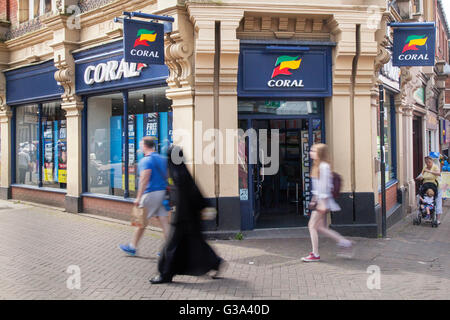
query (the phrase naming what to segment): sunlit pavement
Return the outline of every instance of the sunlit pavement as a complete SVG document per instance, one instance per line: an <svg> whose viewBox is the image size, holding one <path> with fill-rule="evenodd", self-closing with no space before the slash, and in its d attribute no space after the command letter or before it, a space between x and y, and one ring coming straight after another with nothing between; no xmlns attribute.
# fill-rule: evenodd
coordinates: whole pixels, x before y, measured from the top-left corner
<svg viewBox="0 0 450 320"><path fill-rule="evenodd" d="M447 213L443 217L441 226L437 229L427 225L413 226L412 217L408 217L389 230L387 239L375 239L355 238L355 257L351 259L337 257L334 243L327 239L321 239L321 262L306 264L299 259L310 252L309 238L218 241L209 242L228 263L222 279L213 279L206 277L176 276L172 284L152 285L148 279L156 274L158 252L163 243L162 234L156 231L147 231L143 239L136 258L127 256L118 249L118 244L128 242L134 229L127 225L64 212L50 208L37 207L10 201L0 201L0 299L222 299L450 299L450 221ZM380 278L370 272L379 268Z"/></svg>

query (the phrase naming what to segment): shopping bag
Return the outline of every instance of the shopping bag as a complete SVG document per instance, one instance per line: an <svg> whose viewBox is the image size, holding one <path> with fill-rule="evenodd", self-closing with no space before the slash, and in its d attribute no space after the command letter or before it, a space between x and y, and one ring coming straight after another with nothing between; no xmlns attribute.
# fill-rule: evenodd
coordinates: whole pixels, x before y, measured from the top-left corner
<svg viewBox="0 0 450 320"><path fill-rule="evenodd" d="M217 211L216 209L212 207L208 207L208 208L203 209L201 213L201 219L204 220L213 220L215 219L217 215Z"/></svg>
<svg viewBox="0 0 450 320"><path fill-rule="evenodd" d="M145 227L148 225L148 221L145 208L136 206L133 206L131 214L131 224L132 226L141 227Z"/></svg>

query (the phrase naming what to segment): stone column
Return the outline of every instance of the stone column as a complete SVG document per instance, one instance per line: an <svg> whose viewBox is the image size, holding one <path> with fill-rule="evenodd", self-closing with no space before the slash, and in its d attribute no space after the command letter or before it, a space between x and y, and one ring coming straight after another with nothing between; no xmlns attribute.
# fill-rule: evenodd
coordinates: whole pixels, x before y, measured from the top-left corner
<svg viewBox="0 0 450 320"><path fill-rule="evenodd" d="M0 72L0 145L0 199L11 199L11 191L10 187L11 181L11 176L16 173L11 171L11 121L12 113L10 107L6 105L6 81L3 72ZM0 70L6 67L6 63L8 60L8 55L7 50L4 44L0 42Z"/></svg>
<svg viewBox="0 0 450 320"><path fill-rule="evenodd" d="M219 119L218 128L224 138L224 144L219 148L221 164L219 166L219 210L221 210L222 214L219 220L219 229L228 230L240 230L241 226L239 188L238 145L237 133L238 125L238 111L237 80L239 56L240 49L239 42L236 36L236 31L244 14L242 10L233 10L229 9L222 16L220 22L220 46L219 91ZM237 132L233 136L226 133Z"/></svg>
<svg viewBox="0 0 450 320"><path fill-rule="evenodd" d="M0 151L1 155L0 160L0 165L1 169L0 174L0 198L5 200L11 198L11 191L10 187L11 183L11 176L16 173L11 171L11 119L12 113L10 109L4 102L4 97L0 96L0 130L1 136L0 147L1 147Z"/></svg>
<svg viewBox="0 0 450 320"><path fill-rule="evenodd" d="M82 203L81 199L82 187L82 147L82 110L84 106L80 98L75 93L75 65L71 51L77 48L76 44L79 40L79 30L68 28L68 22L69 16L59 14L51 17L43 21L53 32L53 42L50 46L54 49L54 59L55 67L58 69L55 74L55 80L64 88L64 92L61 97L63 102L61 106L66 112L67 148L67 191L65 201L66 212L74 213L78 213L82 211Z"/></svg>

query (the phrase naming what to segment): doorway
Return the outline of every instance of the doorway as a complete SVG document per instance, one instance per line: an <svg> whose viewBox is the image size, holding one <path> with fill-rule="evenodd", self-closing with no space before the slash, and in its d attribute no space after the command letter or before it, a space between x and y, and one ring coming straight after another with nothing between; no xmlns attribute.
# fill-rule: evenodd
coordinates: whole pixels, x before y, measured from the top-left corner
<svg viewBox="0 0 450 320"><path fill-rule="evenodd" d="M239 148L239 185L241 204L242 230L274 228L301 227L307 226L309 215L307 207L311 198L309 170L310 166L309 150L311 144L323 142L322 119L311 117L287 116L252 115L239 115L239 128L248 133L244 139L240 139ZM252 149L258 151L251 156Z"/></svg>

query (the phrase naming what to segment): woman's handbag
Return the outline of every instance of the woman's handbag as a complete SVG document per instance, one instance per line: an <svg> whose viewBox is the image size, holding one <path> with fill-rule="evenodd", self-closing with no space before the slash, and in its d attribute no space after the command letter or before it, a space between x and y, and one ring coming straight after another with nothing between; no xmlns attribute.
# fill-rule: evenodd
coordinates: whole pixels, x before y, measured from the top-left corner
<svg viewBox="0 0 450 320"><path fill-rule="evenodd" d="M148 221L145 208L134 205L132 209L131 216L131 226L142 227L140 228L145 227L148 225Z"/></svg>
<svg viewBox="0 0 450 320"><path fill-rule="evenodd" d="M309 202L308 209L311 212L315 210L316 210L317 204L318 203L314 200L312 200Z"/></svg>

